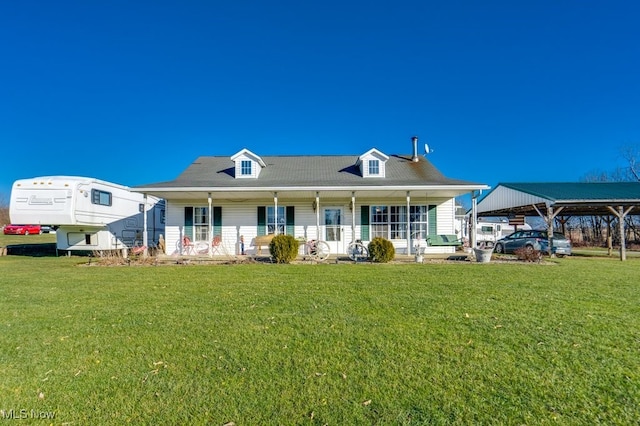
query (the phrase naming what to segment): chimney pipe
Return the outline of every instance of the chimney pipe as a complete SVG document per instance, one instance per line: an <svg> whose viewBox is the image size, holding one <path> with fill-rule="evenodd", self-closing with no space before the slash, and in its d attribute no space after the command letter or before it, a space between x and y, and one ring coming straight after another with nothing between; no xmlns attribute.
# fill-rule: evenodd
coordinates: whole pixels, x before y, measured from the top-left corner
<svg viewBox="0 0 640 426"><path fill-rule="evenodd" d="M412 138L413 146L413 152L412 161L417 162L419 161L418 152L418 138L417 136L413 136Z"/></svg>

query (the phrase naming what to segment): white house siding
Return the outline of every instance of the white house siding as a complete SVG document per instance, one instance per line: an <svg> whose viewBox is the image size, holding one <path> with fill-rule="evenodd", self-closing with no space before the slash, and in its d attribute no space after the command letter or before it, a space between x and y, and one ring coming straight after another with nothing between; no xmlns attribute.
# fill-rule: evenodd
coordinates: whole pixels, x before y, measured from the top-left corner
<svg viewBox="0 0 640 426"><path fill-rule="evenodd" d="M261 169L260 165L255 158L246 154L243 154L238 156L235 160L235 174L236 178L247 179L255 179L259 176ZM242 169L241 167L242 161L251 161L251 175L242 175Z"/></svg>
<svg viewBox="0 0 640 426"><path fill-rule="evenodd" d="M295 206L295 216L294 237L308 240L317 239L325 240L323 207L341 207L343 212L342 223L342 241L338 249L344 254L349 243L360 238L361 233L360 216L361 205L406 205L406 198L381 200L367 199L356 199L355 214L356 226L352 227L353 212L349 208L349 202L344 200L334 201L321 198L319 213L320 227L316 226L316 213L312 208L312 200L296 201L278 199L278 206ZM252 255L258 253L253 241L258 232L257 219L257 206L273 206L273 199L245 202L228 202L218 203L213 197L212 207L222 207L222 229L221 236L223 246L214 254L229 255L240 254L240 235L244 238L245 254ZM201 203L193 200L182 200L167 201L165 230L166 254L180 254L180 242L184 233L184 207L209 207L205 198ZM437 205L437 234L455 234L455 204L454 199L420 199L416 198L411 200L411 205ZM451 253L455 251L455 247L426 247L425 253ZM404 254L407 250L407 244L404 240L391 240L397 251ZM423 248L426 242L422 242Z"/></svg>
<svg viewBox="0 0 640 426"><path fill-rule="evenodd" d="M437 205L436 215L437 219L437 234L447 234L449 235L456 234L455 223L455 199L429 199L429 205ZM424 252L426 254L454 253L457 247L442 247L438 246L436 247L426 247Z"/></svg>

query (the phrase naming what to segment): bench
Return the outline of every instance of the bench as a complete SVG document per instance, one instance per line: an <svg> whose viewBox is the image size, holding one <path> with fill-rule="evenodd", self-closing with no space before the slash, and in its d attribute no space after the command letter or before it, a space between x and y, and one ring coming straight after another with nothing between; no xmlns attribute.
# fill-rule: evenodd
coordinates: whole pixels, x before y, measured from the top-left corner
<svg viewBox="0 0 640 426"><path fill-rule="evenodd" d="M427 237L427 242L429 246L452 246L457 247L463 244L462 240L456 235L442 234L444 235L432 235Z"/></svg>
<svg viewBox="0 0 640 426"><path fill-rule="evenodd" d="M254 244L253 244L257 249L257 254L260 255L262 254L262 247L264 246L268 247L270 243L275 235L273 234L267 234L269 235L264 235L255 237L254 240Z"/></svg>

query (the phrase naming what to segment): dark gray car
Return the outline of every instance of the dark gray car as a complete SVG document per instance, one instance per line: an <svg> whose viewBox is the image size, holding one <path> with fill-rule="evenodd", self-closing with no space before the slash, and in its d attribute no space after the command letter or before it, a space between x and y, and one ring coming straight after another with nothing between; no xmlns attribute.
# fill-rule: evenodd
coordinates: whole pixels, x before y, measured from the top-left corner
<svg viewBox="0 0 640 426"><path fill-rule="evenodd" d="M524 248L530 250L537 250L548 254L548 235L547 231L533 230L524 230L515 232L497 241L494 250L495 253L513 253L520 248ZM554 232L552 242L552 252L558 256L571 255L572 249L570 240L565 237L562 233Z"/></svg>

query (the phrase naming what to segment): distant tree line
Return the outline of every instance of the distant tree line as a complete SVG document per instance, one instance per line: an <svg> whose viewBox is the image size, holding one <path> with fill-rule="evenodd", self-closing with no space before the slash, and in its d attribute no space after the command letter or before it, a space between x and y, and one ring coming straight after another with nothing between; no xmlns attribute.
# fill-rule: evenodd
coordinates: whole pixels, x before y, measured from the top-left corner
<svg viewBox="0 0 640 426"><path fill-rule="evenodd" d="M7 198L2 194L0 194L0 227L10 223L9 210L9 203Z"/></svg>

